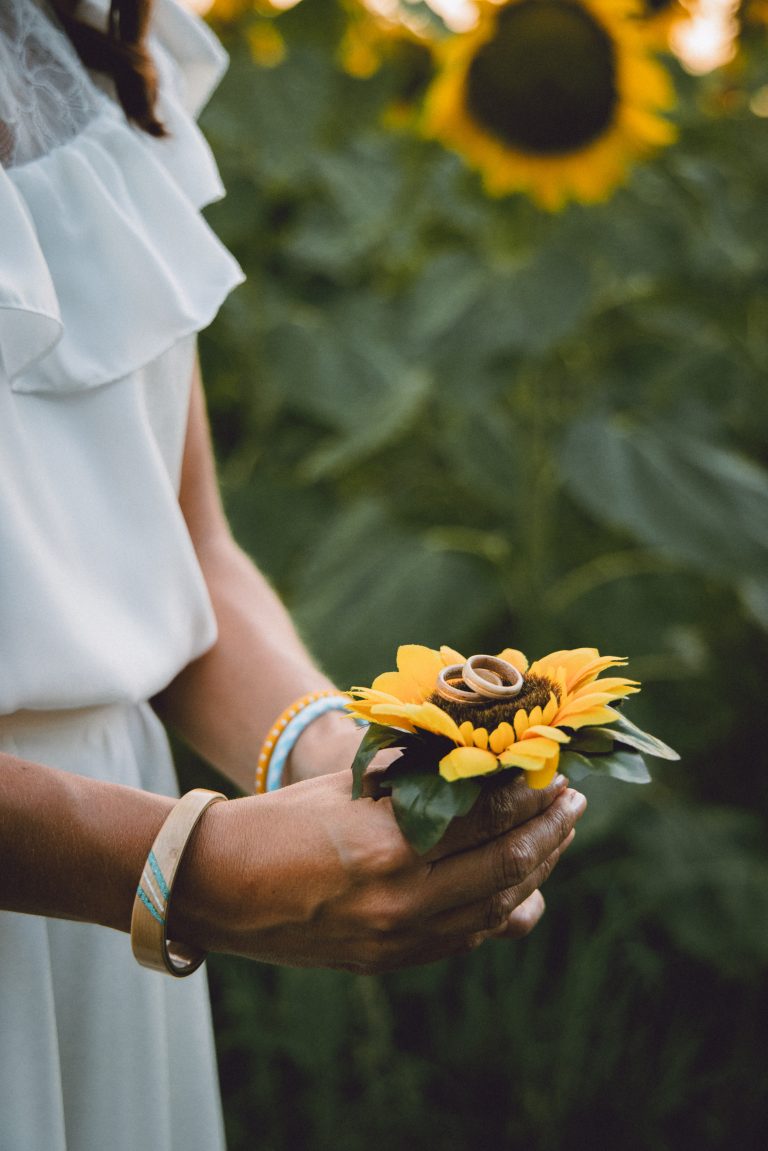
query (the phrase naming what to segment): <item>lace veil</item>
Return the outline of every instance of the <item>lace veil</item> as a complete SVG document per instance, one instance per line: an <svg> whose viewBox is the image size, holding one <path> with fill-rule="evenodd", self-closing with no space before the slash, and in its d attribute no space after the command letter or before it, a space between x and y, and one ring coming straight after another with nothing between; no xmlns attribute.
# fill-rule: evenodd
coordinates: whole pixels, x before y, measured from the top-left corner
<svg viewBox="0 0 768 1151"><path fill-rule="evenodd" d="M16 167L35 159L75 136L95 114L98 108L99 93L46 0L3 0L0 4L0 164L6 168Z"/></svg>

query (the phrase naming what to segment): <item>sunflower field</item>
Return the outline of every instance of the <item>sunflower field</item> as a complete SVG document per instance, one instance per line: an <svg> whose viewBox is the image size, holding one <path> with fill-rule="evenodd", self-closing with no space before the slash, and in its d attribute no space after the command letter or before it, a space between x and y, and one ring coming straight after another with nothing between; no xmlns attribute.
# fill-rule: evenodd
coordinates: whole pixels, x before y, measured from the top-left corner
<svg viewBox="0 0 768 1151"><path fill-rule="evenodd" d="M461 5L383 0L304 0L285 11L266 0L217 0L207 17L231 54L231 69L202 119L229 192L207 215L249 275L200 342L222 483L234 531L286 599L310 648L341 687L371 682L404 642L480 653L514 646L532 654L582 645L629 657L628 674L644 684L631 715L681 752L680 763L656 763L651 784L633 788L608 778L584 782L590 803L572 848L545 889L549 912L526 942L486 944L470 957L376 979L274 968L213 956L210 965L230 1151L378 1151L385 1148L670 1151L747 1151L768 1146L768 703L768 5L762 0L468 0ZM697 64L698 27L717 8L720 58Z"/></svg>

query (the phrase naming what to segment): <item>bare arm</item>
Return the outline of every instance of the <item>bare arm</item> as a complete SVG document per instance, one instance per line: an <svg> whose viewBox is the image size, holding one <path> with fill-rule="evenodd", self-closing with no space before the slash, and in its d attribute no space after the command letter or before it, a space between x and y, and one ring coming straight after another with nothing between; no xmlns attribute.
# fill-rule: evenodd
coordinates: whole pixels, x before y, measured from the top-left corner
<svg viewBox="0 0 768 1151"><path fill-rule="evenodd" d="M110 783L100 782L0 753L0 909L18 911L97 923L125 931L129 929L133 899L144 862L157 832L173 806L174 799Z"/></svg>
<svg viewBox="0 0 768 1151"><path fill-rule="evenodd" d="M584 809L584 799L560 783L537 793L516 782L487 794L427 860L416 856L399 834L388 800L351 802L349 770L313 779L268 796L245 798L211 807L192 838L177 877L171 909L170 935L192 944L272 962L374 972L434 960L470 949L493 934L525 935L541 913L535 895L572 839L572 828ZM173 804L172 799L63 772L0 754L0 909L93 922L127 932L138 878L152 841Z"/></svg>
<svg viewBox="0 0 768 1151"><path fill-rule="evenodd" d="M159 714L210 762L248 793L253 789L254 772L260 747L272 723L291 702L309 692L334 686L315 665L298 636L286 610L261 573L233 540L221 505L199 371L195 373L181 482L181 505L213 603L220 633L214 648L186 668L155 702ZM349 766L360 737L347 717L333 712L314 722L300 739L290 760L291 781Z"/></svg>
<svg viewBox="0 0 768 1151"><path fill-rule="evenodd" d="M469 949L493 934L524 935L542 914L539 889L568 845L585 803L561 781L538 793L514 781L489 790L428 859L419 858L400 836L388 799L352 801L349 769L312 778L269 796L245 798L210 808L192 839L177 876L171 913L171 935L199 946L287 964L337 967L369 972L431 961ZM211 651L182 673L159 701L160 710L213 762L249 789L259 741L276 714L295 696L327 684L302 647L279 601L232 541L220 506L198 381L191 410L181 500L219 618L220 639ZM174 800L85 778L0 754L0 908L84 920L127 931L138 877L156 834ZM349 761L350 728L342 717L324 717L343 726L320 737L320 720L302 738L304 759L323 771Z"/></svg>

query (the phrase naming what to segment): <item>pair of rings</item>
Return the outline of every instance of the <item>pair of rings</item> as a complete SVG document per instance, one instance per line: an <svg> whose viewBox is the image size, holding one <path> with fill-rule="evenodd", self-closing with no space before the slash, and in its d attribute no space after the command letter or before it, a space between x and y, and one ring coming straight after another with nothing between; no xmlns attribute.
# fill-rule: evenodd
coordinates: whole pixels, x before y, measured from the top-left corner
<svg viewBox="0 0 768 1151"><path fill-rule="evenodd" d="M511 663L497 657L486 655L474 655L463 664L455 664L443 668L438 677L436 692L442 698L452 702L473 703L508 700L518 695L523 687L523 675Z"/></svg>

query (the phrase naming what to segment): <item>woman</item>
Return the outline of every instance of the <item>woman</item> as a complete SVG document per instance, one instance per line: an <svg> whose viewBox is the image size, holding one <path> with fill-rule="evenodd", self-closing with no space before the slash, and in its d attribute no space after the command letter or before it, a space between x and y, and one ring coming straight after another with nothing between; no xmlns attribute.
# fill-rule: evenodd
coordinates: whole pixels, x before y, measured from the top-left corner
<svg viewBox="0 0 768 1151"><path fill-rule="evenodd" d="M242 275L198 213L221 192L215 166L193 119L224 70L224 53L205 27L171 0L115 0L92 5L42 0L6 0L0 8L0 796L0 1069L0 1146L5 1151L178 1148L214 1151L223 1144L204 975L177 980L137 964L125 935L136 916L158 921L151 855L179 808L163 720L249 795L259 749L278 715L299 696L333 688L307 655L279 601L230 536L218 495L194 340ZM340 711L327 711L296 737L280 791L211 805L184 835L184 850L159 943L177 939L195 957L215 949L271 962L373 972L459 953L491 935L518 938L533 927L544 909L538 889L569 842L585 801L558 781L541 794L510 784L486 797L425 861L401 839L387 800L350 803L350 763L358 736Z"/></svg>

